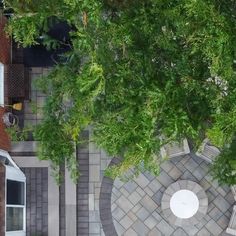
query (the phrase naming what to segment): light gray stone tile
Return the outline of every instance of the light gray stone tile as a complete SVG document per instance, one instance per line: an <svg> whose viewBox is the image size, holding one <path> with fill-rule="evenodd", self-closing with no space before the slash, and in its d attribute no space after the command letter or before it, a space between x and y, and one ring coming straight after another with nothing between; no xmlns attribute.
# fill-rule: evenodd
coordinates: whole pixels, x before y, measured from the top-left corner
<svg viewBox="0 0 236 236"><path fill-rule="evenodd" d="M139 219L143 221L151 214L143 207L141 207L136 214Z"/></svg>
<svg viewBox="0 0 236 236"><path fill-rule="evenodd" d="M133 224L132 228L140 235L147 235L149 230L148 229L142 221L138 220Z"/></svg>
<svg viewBox="0 0 236 236"><path fill-rule="evenodd" d="M220 235L223 230L222 229L212 218L206 225L207 230L214 235Z"/></svg>
<svg viewBox="0 0 236 236"><path fill-rule="evenodd" d="M173 236L188 236L188 235L183 229L179 228L177 230L176 229L172 235Z"/></svg>
<svg viewBox="0 0 236 236"><path fill-rule="evenodd" d="M126 230L133 224L133 222L126 214L119 222Z"/></svg>
<svg viewBox="0 0 236 236"><path fill-rule="evenodd" d="M230 208L230 204L220 195L218 195L214 201L213 201L216 206L223 212Z"/></svg>
<svg viewBox="0 0 236 236"><path fill-rule="evenodd" d="M156 210L152 213L152 216L158 221L156 222L160 222L162 219L161 213L160 215Z"/></svg>
<svg viewBox="0 0 236 236"><path fill-rule="evenodd" d="M142 188L144 188L149 184L149 180L141 173L138 177L134 179L137 184Z"/></svg>
<svg viewBox="0 0 236 236"><path fill-rule="evenodd" d="M158 230L156 229L158 228L153 228L148 234L148 236L165 236Z"/></svg>
<svg viewBox="0 0 236 236"><path fill-rule="evenodd" d="M132 192L128 198L130 201L130 203L131 201L133 205L135 205L140 201L142 197L135 191L133 193Z"/></svg>
<svg viewBox="0 0 236 236"><path fill-rule="evenodd" d="M90 222L89 225L89 233L92 234L100 234L100 223L94 223Z"/></svg>
<svg viewBox="0 0 236 236"><path fill-rule="evenodd" d="M100 154L94 153L90 153L89 156L89 164L92 165L99 165L100 163Z"/></svg>
<svg viewBox="0 0 236 236"><path fill-rule="evenodd" d="M162 186L159 181L155 178L155 179L152 180L148 186L154 193L158 191L159 191L159 190Z"/></svg>
<svg viewBox="0 0 236 236"><path fill-rule="evenodd" d="M157 221L153 216L149 216L144 222L146 226L150 229L153 229L157 223Z"/></svg>
<svg viewBox="0 0 236 236"><path fill-rule="evenodd" d="M141 197L142 197L146 194L145 193L140 187L137 187L136 191L138 192Z"/></svg>
<svg viewBox="0 0 236 236"><path fill-rule="evenodd" d="M128 215L130 219L134 222L138 219L137 218L136 214L133 213L132 209L128 212L127 216Z"/></svg>
<svg viewBox="0 0 236 236"><path fill-rule="evenodd" d="M112 190L112 194L113 194L118 198L121 196L121 192L115 187L117 186L113 186Z"/></svg>
<svg viewBox="0 0 236 236"><path fill-rule="evenodd" d="M158 181L164 186L167 188L170 184L174 182L174 180L172 180L172 178L165 172L161 172L161 173L158 177Z"/></svg>
<svg viewBox="0 0 236 236"><path fill-rule="evenodd" d="M177 167L173 167L171 170L171 171L168 172L168 174L171 178L175 180L175 181L179 179L182 174L182 173Z"/></svg>
<svg viewBox="0 0 236 236"><path fill-rule="evenodd" d="M112 213L112 215L115 219L116 220L119 222L125 215L125 213L121 208L117 207Z"/></svg>
<svg viewBox="0 0 236 236"><path fill-rule="evenodd" d="M114 225L114 226L118 235L123 235L126 230L125 230L123 226L122 226L115 220L113 221Z"/></svg>
<svg viewBox="0 0 236 236"><path fill-rule="evenodd" d="M164 234L166 236L170 236L174 231L174 229L163 219L156 225L158 226L156 226L158 230Z"/></svg>
<svg viewBox="0 0 236 236"><path fill-rule="evenodd" d="M130 193L134 192L137 187L137 185L134 181L130 181L126 183L122 186L127 190L125 191L128 191Z"/></svg>
<svg viewBox="0 0 236 236"><path fill-rule="evenodd" d="M134 209L133 207L132 212L136 213L142 206L139 202L138 204L135 204Z"/></svg>
<svg viewBox="0 0 236 236"><path fill-rule="evenodd" d="M174 166L171 162L167 161L163 162L161 165L161 169L168 173Z"/></svg>
<svg viewBox="0 0 236 236"><path fill-rule="evenodd" d="M197 234L197 236L212 236L212 235L204 226Z"/></svg>
<svg viewBox="0 0 236 236"><path fill-rule="evenodd" d="M138 234L131 228L129 228L124 234L124 236L138 236Z"/></svg>
<svg viewBox="0 0 236 236"><path fill-rule="evenodd" d="M123 188L119 188L121 189L119 190L123 196L125 196L127 199L129 195L130 195L128 191L126 191L126 189L122 187Z"/></svg>
<svg viewBox="0 0 236 236"><path fill-rule="evenodd" d="M124 185L124 181L123 183L119 178L116 178L113 184L117 189L119 189Z"/></svg>
<svg viewBox="0 0 236 236"><path fill-rule="evenodd" d="M92 182L99 182L100 180L100 166L98 165L90 165L89 170L90 168L89 175L89 181Z"/></svg>
<svg viewBox="0 0 236 236"><path fill-rule="evenodd" d="M141 201L141 203L143 206L144 207L151 213L159 206L147 195L143 197Z"/></svg>
<svg viewBox="0 0 236 236"><path fill-rule="evenodd" d="M132 203L126 198L123 196L121 196L116 202L118 206L119 207L125 212L127 213L130 209L134 207Z"/></svg>
<svg viewBox="0 0 236 236"><path fill-rule="evenodd" d="M226 229L228 226L229 222L229 218L228 218L224 215L223 215L218 219L217 223L222 229Z"/></svg>

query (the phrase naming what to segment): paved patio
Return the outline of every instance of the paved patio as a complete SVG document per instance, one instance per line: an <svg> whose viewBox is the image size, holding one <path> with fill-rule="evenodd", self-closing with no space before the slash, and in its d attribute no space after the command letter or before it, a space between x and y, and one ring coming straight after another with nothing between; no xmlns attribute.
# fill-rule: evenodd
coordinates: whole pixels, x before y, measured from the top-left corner
<svg viewBox="0 0 236 236"><path fill-rule="evenodd" d="M118 235L131 236L135 235L140 236L157 236L162 235L166 236L170 235L177 236L189 236L191 235L206 236L229 235L225 231L229 222L234 203L234 199L229 187L225 186L219 186L216 181L212 181L211 177L208 172L209 168L209 164L194 156L187 155L162 163L160 176L156 177L152 176L148 173L144 173L139 176L135 180L124 183L117 179L115 181L112 189L111 208L114 226ZM167 220L162 213L160 204L163 193L168 186L178 180L191 180L197 182L205 191L208 197L209 204L206 216L202 218L198 224L182 228L169 224Z"/></svg>

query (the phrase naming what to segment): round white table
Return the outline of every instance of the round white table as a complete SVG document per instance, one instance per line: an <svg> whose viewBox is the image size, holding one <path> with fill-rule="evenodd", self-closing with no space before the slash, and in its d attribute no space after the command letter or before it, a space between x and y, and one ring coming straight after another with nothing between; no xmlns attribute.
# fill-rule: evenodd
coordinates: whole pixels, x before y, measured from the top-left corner
<svg viewBox="0 0 236 236"><path fill-rule="evenodd" d="M194 225L198 223L205 215L207 211L208 207L208 199L203 188L198 184L192 181L186 180L180 180L170 185L165 191L162 198L161 205L162 211L165 217L170 223L181 227L188 226L192 224Z"/></svg>
<svg viewBox="0 0 236 236"><path fill-rule="evenodd" d="M172 196L170 200L170 209L172 210L173 214L180 218L185 219L189 218L196 214L197 210L198 212L199 205L199 201L195 193L189 190L180 190L175 193Z"/></svg>

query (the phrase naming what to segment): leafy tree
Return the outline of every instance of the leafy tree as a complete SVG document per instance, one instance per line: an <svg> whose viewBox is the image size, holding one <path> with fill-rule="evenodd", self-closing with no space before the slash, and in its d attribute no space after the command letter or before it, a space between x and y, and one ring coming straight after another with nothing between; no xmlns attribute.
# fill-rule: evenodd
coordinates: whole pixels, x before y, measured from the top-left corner
<svg viewBox="0 0 236 236"><path fill-rule="evenodd" d="M74 178L77 176L76 165L72 158L73 142L79 142L79 132L90 124L94 130L94 139L97 144L111 154L121 156L122 160L120 165L107 170L107 174L113 177L119 176L132 166L137 170L147 169L158 175L161 160L158 153L163 142L158 138L163 134L166 138L165 142L178 141L187 136L196 147L206 135L217 145L221 147L231 143L236 129L236 110L235 49L236 9L234 0L221 1L217 0L184 0L180 1L166 0L109 0L105 1L91 0L66 0L48 1L18 0L8 0L6 6L12 7L15 13L9 22L8 32L13 34L14 39L26 46L38 43L38 37L43 34L47 35L51 19L66 21L72 28L70 35L71 51L64 54L62 62L55 66L47 77L42 78L39 86L49 95L44 110L44 121L36 130L36 136L41 142L41 156L54 162L57 166L66 158L71 167Z"/></svg>
<svg viewBox="0 0 236 236"><path fill-rule="evenodd" d="M236 139L234 139L231 144L229 148L224 148L221 153L217 158L215 161L214 165L210 168L210 170L214 179L219 180L217 181L221 184L235 185L236 181Z"/></svg>

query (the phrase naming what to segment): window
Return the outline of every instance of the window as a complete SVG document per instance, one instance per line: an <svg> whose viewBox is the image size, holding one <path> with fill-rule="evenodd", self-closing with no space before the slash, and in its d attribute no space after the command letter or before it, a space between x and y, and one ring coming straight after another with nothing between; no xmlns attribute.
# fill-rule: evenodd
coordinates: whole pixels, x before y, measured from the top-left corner
<svg viewBox="0 0 236 236"><path fill-rule="evenodd" d="M24 230L25 206L25 183L23 182L12 180L7 179L7 183L6 204L6 230L7 232L16 231L22 231Z"/></svg>

